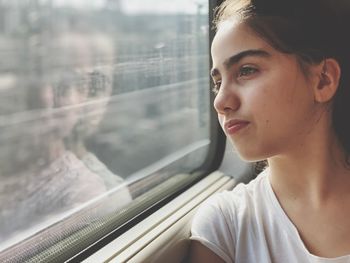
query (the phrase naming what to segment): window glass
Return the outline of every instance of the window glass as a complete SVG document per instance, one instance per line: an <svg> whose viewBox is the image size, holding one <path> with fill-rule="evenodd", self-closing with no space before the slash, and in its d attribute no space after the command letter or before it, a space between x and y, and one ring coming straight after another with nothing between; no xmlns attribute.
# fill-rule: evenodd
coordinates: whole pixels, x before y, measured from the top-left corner
<svg viewBox="0 0 350 263"><path fill-rule="evenodd" d="M130 207L135 199L179 173L189 173L201 165L207 154L209 142L209 112L208 1L102 0L89 1L81 0L1 0L0 5L0 241L0 257L9 257L18 246L31 242L31 249L34 254L44 247L41 242L56 242L81 229L102 216ZM40 242L31 241L34 236L40 237Z"/></svg>

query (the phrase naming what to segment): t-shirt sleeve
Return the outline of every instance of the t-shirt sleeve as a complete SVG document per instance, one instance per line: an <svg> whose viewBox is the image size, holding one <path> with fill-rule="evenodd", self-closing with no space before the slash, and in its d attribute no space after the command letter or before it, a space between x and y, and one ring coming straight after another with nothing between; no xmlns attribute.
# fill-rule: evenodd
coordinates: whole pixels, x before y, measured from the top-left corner
<svg viewBox="0 0 350 263"><path fill-rule="evenodd" d="M225 205L225 198L228 199L224 192L219 194L216 194L204 202L198 209L193 219L191 229L191 235L190 239L198 241L219 256L226 262L234 263L235 253L235 243L234 222L230 218L229 214Z"/></svg>

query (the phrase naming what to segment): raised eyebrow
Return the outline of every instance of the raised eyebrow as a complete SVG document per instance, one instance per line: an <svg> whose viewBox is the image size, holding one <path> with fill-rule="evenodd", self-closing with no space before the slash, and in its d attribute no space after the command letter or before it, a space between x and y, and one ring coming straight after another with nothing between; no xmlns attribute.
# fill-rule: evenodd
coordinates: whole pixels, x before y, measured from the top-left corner
<svg viewBox="0 0 350 263"><path fill-rule="evenodd" d="M241 60L246 57L250 56L265 57L271 57L271 54L264 50L260 49L250 49L238 53L230 57L224 61L225 68L228 69L235 64L236 64Z"/></svg>

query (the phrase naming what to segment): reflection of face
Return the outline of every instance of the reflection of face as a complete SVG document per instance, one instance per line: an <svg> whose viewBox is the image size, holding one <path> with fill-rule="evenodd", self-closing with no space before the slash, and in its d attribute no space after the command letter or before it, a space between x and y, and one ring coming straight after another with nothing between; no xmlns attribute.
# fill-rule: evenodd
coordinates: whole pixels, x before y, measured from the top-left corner
<svg viewBox="0 0 350 263"><path fill-rule="evenodd" d="M106 111L108 102L109 102L109 98L111 93L111 85L110 81L106 75L98 71L94 71L88 74L88 90L86 98L86 104L84 108L84 112L83 121L85 125L86 132L87 136L94 132L95 132L101 121Z"/></svg>
<svg viewBox="0 0 350 263"><path fill-rule="evenodd" d="M211 50L213 61L212 77L219 87L214 103L220 122L223 127L228 138L232 141L240 155L247 160L259 160L283 153L295 145L300 144L313 123L314 101L312 91L295 57L291 55L287 55L279 52L241 23L231 22L222 22L214 39Z"/></svg>
<svg viewBox="0 0 350 263"><path fill-rule="evenodd" d="M84 80L83 88L77 89L80 94L82 104L80 106L81 109L78 126L76 129L83 137L96 131L105 113L109 97L111 93L112 81L112 71L114 48L111 40L106 35L75 33L67 33L59 38L56 42L63 55L59 61L64 64L69 66L72 71L80 76Z"/></svg>
<svg viewBox="0 0 350 263"><path fill-rule="evenodd" d="M81 110L80 110L78 105L82 102L82 98L77 88L72 87L63 94L59 96L56 100L57 105L55 106L60 107L58 117L60 134L64 137L68 136L71 132L73 128L76 124L81 114Z"/></svg>

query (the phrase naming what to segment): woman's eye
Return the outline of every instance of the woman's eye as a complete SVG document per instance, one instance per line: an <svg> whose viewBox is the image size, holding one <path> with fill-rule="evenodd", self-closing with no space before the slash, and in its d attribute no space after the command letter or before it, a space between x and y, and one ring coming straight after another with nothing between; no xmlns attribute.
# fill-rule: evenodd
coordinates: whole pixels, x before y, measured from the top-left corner
<svg viewBox="0 0 350 263"><path fill-rule="evenodd" d="M255 68L250 66L244 66L240 68L239 72L238 77L247 77L257 72L259 70Z"/></svg>
<svg viewBox="0 0 350 263"><path fill-rule="evenodd" d="M214 86L212 90L214 94L217 94L219 91L221 85L221 81L214 81L213 86Z"/></svg>

